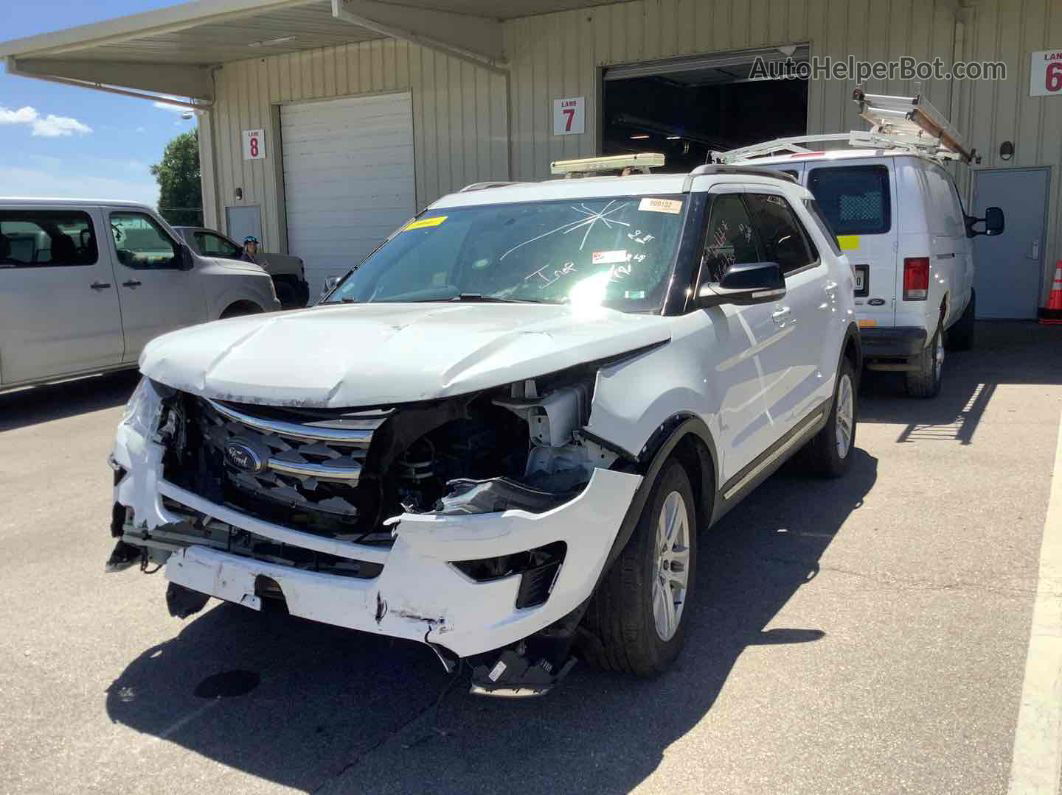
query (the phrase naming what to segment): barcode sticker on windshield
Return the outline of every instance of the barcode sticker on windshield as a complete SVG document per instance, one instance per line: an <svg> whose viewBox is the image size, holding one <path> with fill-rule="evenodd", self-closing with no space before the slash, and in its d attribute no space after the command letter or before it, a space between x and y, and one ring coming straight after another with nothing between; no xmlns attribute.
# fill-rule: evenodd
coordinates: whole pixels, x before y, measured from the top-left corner
<svg viewBox="0 0 1062 795"><path fill-rule="evenodd" d="M593 252L592 257L592 264L596 265L601 264L607 264L626 263L628 258L626 250L613 250L611 251L603 251Z"/></svg>
<svg viewBox="0 0 1062 795"><path fill-rule="evenodd" d="M682 201L678 200L646 197L641 200L638 209L644 212L656 212L672 214L680 214L682 207Z"/></svg>

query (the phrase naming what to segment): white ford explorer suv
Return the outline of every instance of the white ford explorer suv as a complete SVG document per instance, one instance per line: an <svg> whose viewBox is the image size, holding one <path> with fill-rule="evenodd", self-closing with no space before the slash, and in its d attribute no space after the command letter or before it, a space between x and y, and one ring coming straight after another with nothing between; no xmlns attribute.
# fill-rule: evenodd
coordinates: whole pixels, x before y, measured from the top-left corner
<svg viewBox="0 0 1062 795"><path fill-rule="evenodd" d="M808 471L838 477L848 466L855 437L857 375L861 364L851 268L810 206L811 193L787 177L752 168L703 166L688 174L585 178L469 189L443 198L394 234L313 309L217 322L156 338L141 356L142 379L116 435L113 534L118 540L107 569L164 564L170 613L184 618L202 608L210 595L255 609L283 605L291 614L348 628L427 643L448 668L470 657L473 692L513 695L544 693L579 656L600 666L649 676L667 668L682 647L697 570L698 536L798 450Z"/></svg>
<svg viewBox="0 0 1062 795"><path fill-rule="evenodd" d="M0 203L0 391L89 374L134 367L146 342L162 333L223 317L280 309L269 276L257 265L199 256L185 246L166 223L149 207L128 202L1 198Z"/></svg>

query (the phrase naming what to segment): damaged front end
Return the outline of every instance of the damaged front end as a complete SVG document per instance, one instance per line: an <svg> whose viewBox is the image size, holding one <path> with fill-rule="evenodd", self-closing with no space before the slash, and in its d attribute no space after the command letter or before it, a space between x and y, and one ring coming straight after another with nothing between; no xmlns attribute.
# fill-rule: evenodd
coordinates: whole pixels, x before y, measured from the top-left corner
<svg viewBox="0 0 1062 795"><path fill-rule="evenodd" d="M429 643L448 667L458 658L472 658L475 691L509 695L541 694L568 670L574 632L642 476L628 471L622 456L585 435L597 368L588 366L475 393L414 404L341 410L256 405L203 397L144 379L131 400L119 429L114 455L115 503L112 531L118 541L107 569L164 566L171 612L184 618L213 596L257 609L280 605L291 614L336 625Z"/></svg>

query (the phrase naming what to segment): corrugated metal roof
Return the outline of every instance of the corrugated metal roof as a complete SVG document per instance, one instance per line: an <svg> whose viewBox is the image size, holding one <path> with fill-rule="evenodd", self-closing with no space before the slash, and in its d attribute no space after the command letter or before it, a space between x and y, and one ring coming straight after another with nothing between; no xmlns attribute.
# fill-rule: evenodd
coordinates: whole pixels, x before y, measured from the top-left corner
<svg viewBox="0 0 1062 795"><path fill-rule="evenodd" d="M202 0L27 38L0 43L0 57L41 61L93 61L209 65L264 55L285 53L380 38L382 34L333 18L330 0ZM405 0L401 3L381 3L415 13L418 9L431 9L500 20L602 4L603 0L522 0L518 3L493 0Z"/></svg>

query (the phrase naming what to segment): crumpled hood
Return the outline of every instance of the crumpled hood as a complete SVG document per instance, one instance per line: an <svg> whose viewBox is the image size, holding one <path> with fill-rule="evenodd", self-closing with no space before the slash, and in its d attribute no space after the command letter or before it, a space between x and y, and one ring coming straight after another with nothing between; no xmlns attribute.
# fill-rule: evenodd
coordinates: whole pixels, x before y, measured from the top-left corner
<svg viewBox="0 0 1062 795"><path fill-rule="evenodd" d="M541 375L670 340L669 321L659 316L626 314L610 309L583 310L561 305L505 304L373 304L332 306L219 321L166 334L150 342L139 359L143 374L171 387L218 399L260 404L317 407L359 407L411 402L467 393Z"/></svg>

